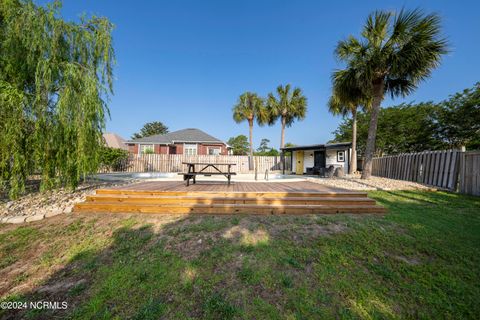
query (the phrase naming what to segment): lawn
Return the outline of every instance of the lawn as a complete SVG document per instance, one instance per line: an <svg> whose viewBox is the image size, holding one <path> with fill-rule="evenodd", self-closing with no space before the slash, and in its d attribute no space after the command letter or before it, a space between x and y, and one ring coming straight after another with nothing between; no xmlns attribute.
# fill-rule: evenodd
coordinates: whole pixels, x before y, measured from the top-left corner
<svg viewBox="0 0 480 320"><path fill-rule="evenodd" d="M271 216L163 216L137 215L77 215L61 216L21 226L0 225L0 295L4 301L67 301L68 309L42 310L0 311L0 317L10 318L45 319L54 316L76 319L183 319L194 318L217 319L305 319L317 318L366 319L441 318L474 319L480 316L480 199L444 192L403 191L399 192L371 192L371 196L390 209L386 216L363 215Z"/></svg>

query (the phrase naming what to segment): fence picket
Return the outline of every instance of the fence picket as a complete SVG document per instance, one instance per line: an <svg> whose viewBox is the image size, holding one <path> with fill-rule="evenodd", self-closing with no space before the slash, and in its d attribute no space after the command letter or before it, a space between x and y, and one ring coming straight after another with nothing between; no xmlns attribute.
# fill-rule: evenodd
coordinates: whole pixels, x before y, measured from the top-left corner
<svg viewBox="0 0 480 320"><path fill-rule="evenodd" d="M446 154L446 158L444 166L444 172L442 184L442 187L445 188L448 186L448 182L450 166L451 156L452 152L447 152Z"/></svg>
<svg viewBox="0 0 480 320"><path fill-rule="evenodd" d="M187 169L181 162L201 162L224 163L236 163L231 169L239 173L245 173L249 172L249 156L227 156L205 155L188 155L166 154L145 154L141 155L135 154L130 154L126 160L111 168L101 168L99 172L181 172ZM281 169L281 158L277 156L254 156L256 165L259 172L272 171ZM286 171L291 170L290 158L286 157ZM206 172L210 172L214 169L209 168Z"/></svg>
<svg viewBox="0 0 480 320"><path fill-rule="evenodd" d="M457 183L461 192L473 194L480 193L480 155L480 151L463 153L457 150L445 150L443 151L427 151L374 158L372 170L373 175L402 180L413 181L452 190L457 190Z"/></svg>

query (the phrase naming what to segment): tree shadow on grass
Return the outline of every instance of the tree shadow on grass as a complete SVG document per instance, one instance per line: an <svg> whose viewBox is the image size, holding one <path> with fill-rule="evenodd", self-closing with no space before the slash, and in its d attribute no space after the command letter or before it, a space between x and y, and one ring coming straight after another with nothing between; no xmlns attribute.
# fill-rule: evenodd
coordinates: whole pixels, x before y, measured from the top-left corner
<svg viewBox="0 0 480 320"><path fill-rule="evenodd" d="M10 301L37 301L58 302L57 307L62 306L60 302L67 302L68 309L26 309L0 313L1 319L47 319L62 318L85 319L131 319L188 318L229 319L237 317L256 318L281 318L287 315L303 317L333 317L352 312L343 300L331 288L315 285L315 268L319 268L325 263L332 263L329 267L318 272L328 272L329 268L343 270L334 257L344 251L335 243L334 236L348 232L348 228L340 227L339 220L331 217L313 216L290 217L254 216L233 216L229 217L209 216L185 216L157 225L153 219L135 217L121 221L111 235L111 243L99 249L85 248L79 251L61 268L39 286L24 294L10 297ZM383 300L379 291L372 289L368 294L386 306L389 302ZM325 253L335 255L315 267L314 265ZM320 243L323 247L316 248L315 243ZM384 312L379 309L374 312Z"/></svg>
<svg viewBox="0 0 480 320"><path fill-rule="evenodd" d="M193 286L198 274L197 265L211 259L213 255L221 254L221 250L208 251L215 245L219 245L218 236L215 244L208 234L221 233L232 221L207 216L202 220L185 216L171 222L160 225L132 220L114 231L111 236L113 240L110 245L100 250L90 249L81 250L70 259L67 264L29 292L19 295L9 296L8 301L27 302L27 308L23 307L17 310L0 310L0 319L42 319L63 318L86 319L109 319L117 317L121 319L144 319L202 317L221 319L231 318L236 312L236 307L229 303L223 293L211 283L203 283ZM53 303L36 305L37 309L31 307L30 303L40 301ZM225 245L232 240L224 238L221 242ZM65 301L68 307L64 308Z"/></svg>

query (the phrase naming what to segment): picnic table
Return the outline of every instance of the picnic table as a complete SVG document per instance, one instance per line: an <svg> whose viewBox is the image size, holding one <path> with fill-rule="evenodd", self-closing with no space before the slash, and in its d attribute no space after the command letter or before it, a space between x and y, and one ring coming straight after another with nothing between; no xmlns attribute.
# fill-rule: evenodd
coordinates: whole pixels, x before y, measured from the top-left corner
<svg viewBox="0 0 480 320"><path fill-rule="evenodd" d="M228 181L229 186L231 182L231 176L237 174L231 171L231 167L237 164L233 163L220 163L198 162L183 162L181 163L187 165L188 171L183 173L179 173L179 175L183 175L183 178L186 182L186 186L189 186L190 180L191 178L194 185L196 182L196 176L200 175L207 176L218 175L222 175L226 177ZM228 170L223 171L218 168L220 166L226 166ZM217 171L211 172L206 172L207 168L212 168Z"/></svg>

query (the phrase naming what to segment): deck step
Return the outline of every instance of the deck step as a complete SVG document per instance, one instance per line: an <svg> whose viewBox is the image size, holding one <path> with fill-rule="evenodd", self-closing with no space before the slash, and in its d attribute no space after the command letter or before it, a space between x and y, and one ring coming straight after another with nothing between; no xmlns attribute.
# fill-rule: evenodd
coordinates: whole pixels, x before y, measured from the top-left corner
<svg viewBox="0 0 480 320"><path fill-rule="evenodd" d="M173 204L169 205L147 204L136 204L112 202L105 202L101 203L91 202L86 202L75 205L74 212L89 212L134 213L165 213L188 214L279 214L315 214L322 213L326 214L345 213L386 213L386 208L376 205L261 205L239 204Z"/></svg>
<svg viewBox="0 0 480 320"><path fill-rule="evenodd" d="M88 196L85 202L76 204L73 211L91 213L95 212L116 213L153 213L176 214L320 214L351 213L355 214L370 213L386 213L386 208L376 205L376 201L367 197L367 192L349 191L319 191L306 189L299 191L294 190L257 192L251 191L232 192L228 191L167 191L115 189L98 189L95 195Z"/></svg>
<svg viewBox="0 0 480 320"><path fill-rule="evenodd" d="M365 197L277 197L261 197L257 198L249 197L220 197L198 196L162 196L140 195L120 195L98 194L99 195L87 196L86 202L103 203L101 202L140 204L176 204L180 202L184 204L186 203L191 204L255 204L259 205L288 204L294 205L335 204L368 205L375 204L375 200Z"/></svg>
<svg viewBox="0 0 480 320"><path fill-rule="evenodd" d="M207 191L161 191L139 190L117 189L99 189L95 191L97 195L133 195L156 196L195 196L214 197L235 198L239 197L241 198L252 197L256 198L263 197L337 197L341 198L348 197L368 197L366 192L353 191L323 192L314 191L300 192L293 191L291 192L229 192Z"/></svg>

